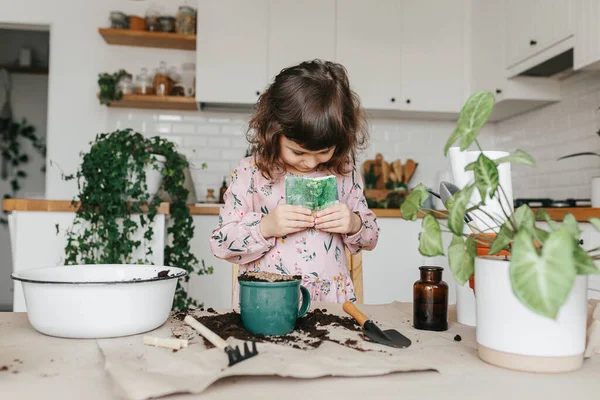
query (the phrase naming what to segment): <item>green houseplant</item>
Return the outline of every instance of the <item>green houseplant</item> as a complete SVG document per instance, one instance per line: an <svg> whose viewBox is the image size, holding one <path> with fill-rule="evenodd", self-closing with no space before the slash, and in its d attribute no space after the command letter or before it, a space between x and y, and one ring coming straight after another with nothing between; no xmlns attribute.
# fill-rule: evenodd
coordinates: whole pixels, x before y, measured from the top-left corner
<svg viewBox="0 0 600 400"><path fill-rule="evenodd" d="M581 229L574 215L567 213L560 224L552 220L545 210L535 212L524 204L513 211L512 200L500 183L500 171L507 171L507 164L516 163L535 166L533 158L522 150L492 156L492 152L482 150L477 137L493 110L495 99L492 93L484 91L471 96L461 110L457 123L444 148L445 156L456 141L460 145L451 150L460 154L473 145L477 146L476 161L464 164L464 172L472 175L472 179L445 202L448 214L422 207L429 193L421 183L416 187L401 206L402 218L415 221L420 211L425 213L422 219L422 231L418 236L420 253L425 256L445 255L442 239L442 231L453 234L447 250L448 265L458 285L463 286L474 274L475 282L476 333L478 354L481 359L496 366L532 372L566 372L578 369L583 364L586 341L587 303L587 275L600 273L593 260L600 259L599 248L584 250L579 242ZM473 232L466 232L466 216L478 218L484 225L468 223ZM600 219L592 218L589 222L600 232ZM478 243L488 250L488 255L478 255ZM536 220L546 221L548 229L542 229ZM485 210L498 209L492 214Z"/></svg>
<svg viewBox="0 0 600 400"><path fill-rule="evenodd" d="M189 163L177 152L173 143L159 136L147 138L129 129L96 135L89 152L82 154L83 160L76 174L65 176L66 181L76 179L79 191L73 203L78 205L73 227L67 231L66 264L92 264L147 263L152 249L147 249L144 259L133 260L132 252L152 240L154 234L152 224L161 202L159 196L149 193L146 181L147 166L160 170L163 179L161 188L170 198L170 211L167 243L164 254L164 265L175 266L199 275L212 273L212 267L208 267L191 252L190 242L194 234L193 220L186 202L188 191L184 185L184 170ZM178 282L173 305L174 310L199 305L188 294L183 286ZM143 240L136 240L133 235L143 228ZM158 155L166 160L162 167L156 161ZM189 274L184 280L189 281Z"/></svg>
<svg viewBox="0 0 600 400"><path fill-rule="evenodd" d="M555 223L544 210L538 210L536 214L525 204L513 211L503 209L503 215L490 216L498 223L492 228L497 235L494 239L484 234L476 235L464 233L465 216L475 210L481 210L486 201L505 196L505 191L499 184L498 164L507 163L516 163L534 166L534 161L530 155L520 149L508 156L494 161L480 153L477 161L466 166L465 170L473 171L475 180L455 194L445 205L448 210L447 221L439 217L446 217L438 211L421 208L428 195L425 185L419 184L401 205L402 217L407 220L416 221L419 211L425 212L422 222L423 231L419 234L419 252L425 256L445 255L442 240L442 228L453 235L447 253L449 266L457 283L463 285L474 273L477 242L490 246L489 254L494 255L504 250L510 252L510 283L515 296L528 308L538 314L554 319L567 299L577 275L600 274L593 260L600 259L599 249L584 250L579 243L580 228L573 214L566 214L561 224ZM492 93L483 91L472 95L461 110L457 123L444 148L444 156L456 141L460 141L460 151L466 151L472 144L482 151L476 136L487 121L494 107L495 99ZM474 190L478 190L483 200L477 204L468 204ZM543 220L548 222L550 229L542 229L536 226L535 220ZM589 222L600 232L600 219L592 218Z"/></svg>

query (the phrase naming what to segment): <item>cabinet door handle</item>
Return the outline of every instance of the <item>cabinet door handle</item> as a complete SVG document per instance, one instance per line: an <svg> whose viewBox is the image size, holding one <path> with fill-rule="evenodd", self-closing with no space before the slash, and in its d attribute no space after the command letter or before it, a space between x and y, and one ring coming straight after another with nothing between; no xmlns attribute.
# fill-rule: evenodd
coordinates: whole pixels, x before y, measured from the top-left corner
<svg viewBox="0 0 600 400"><path fill-rule="evenodd" d="M391 100L392 104L393 103L396 101L394 97L392 97Z"/></svg>
<svg viewBox="0 0 600 400"><path fill-rule="evenodd" d="M537 45L537 41L535 40L530 40L530 45L533 46Z"/></svg>
<svg viewBox="0 0 600 400"><path fill-rule="evenodd" d="M500 89L496 89L496 93L499 94L503 93L502 92L502 90Z"/></svg>
<svg viewBox="0 0 600 400"><path fill-rule="evenodd" d="M580 245L583 245L584 244L584 240L582 239L580 239L579 242Z"/></svg>
<svg viewBox="0 0 600 400"><path fill-rule="evenodd" d="M411 102L410 98L409 100L408 98L406 101L407 104L410 104Z"/></svg>
<svg viewBox="0 0 600 400"><path fill-rule="evenodd" d="M256 91L255 93L258 97L260 95L260 91Z"/></svg>

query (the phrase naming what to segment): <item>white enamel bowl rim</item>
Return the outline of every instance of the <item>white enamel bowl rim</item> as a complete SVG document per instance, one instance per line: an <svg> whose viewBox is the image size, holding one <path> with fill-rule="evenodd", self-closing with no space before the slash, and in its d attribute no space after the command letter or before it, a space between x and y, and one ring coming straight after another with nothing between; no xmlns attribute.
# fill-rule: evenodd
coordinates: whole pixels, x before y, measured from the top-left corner
<svg viewBox="0 0 600 400"><path fill-rule="evenodd" d="M104 285L127 284L150 282L154 282L166 280L177 279L184 277L189 274L186 270L176 267L159 265L139 264L78 264L73 265L42 267L13 272L11 275L11 279L27 283L42 284L75 285ZM45 279L38 279L27 275L34 275L39 271L45 271L53 269L68 268L77 268L94 267L107 268L105 267L130 268L159 269L168 269L171 274L164 277L156 277L141 279L115 280L111 281L99 280L73 281L60 281Z"/></svg>

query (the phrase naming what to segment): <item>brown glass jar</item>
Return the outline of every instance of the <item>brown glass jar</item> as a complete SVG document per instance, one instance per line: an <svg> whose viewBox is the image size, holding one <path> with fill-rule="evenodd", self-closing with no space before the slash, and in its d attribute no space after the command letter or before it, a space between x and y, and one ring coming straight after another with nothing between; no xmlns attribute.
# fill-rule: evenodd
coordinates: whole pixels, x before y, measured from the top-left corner
<svg viewBox="0 0 600 400"><path fill-rule="evenodd" d="M420 279L414 283L413 290L413 325L415 329L438 331L444 331L448 329L447 313L448 309L448 284L442 280L442 274L443 268L438 266L420 266Z"/></svg>

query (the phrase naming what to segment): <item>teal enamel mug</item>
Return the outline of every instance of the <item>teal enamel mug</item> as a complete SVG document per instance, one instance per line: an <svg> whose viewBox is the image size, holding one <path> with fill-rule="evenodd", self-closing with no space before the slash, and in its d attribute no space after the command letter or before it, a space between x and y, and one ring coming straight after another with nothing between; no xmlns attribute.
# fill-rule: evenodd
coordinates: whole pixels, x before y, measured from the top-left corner
<svg viewBox="0 0 600 400"><path fill-rule="evenodd" d="M240 313L245 329L255 334L270 336L278 336L290 333L294 330L297 319L305 315L310 308L311 300L309 291L300 284L301 280L270 282L240 281Z"/></svg>

